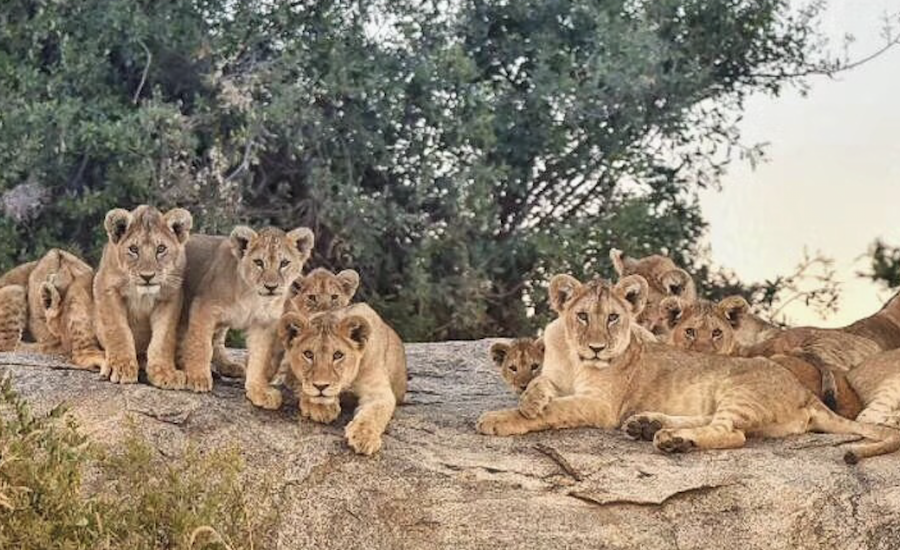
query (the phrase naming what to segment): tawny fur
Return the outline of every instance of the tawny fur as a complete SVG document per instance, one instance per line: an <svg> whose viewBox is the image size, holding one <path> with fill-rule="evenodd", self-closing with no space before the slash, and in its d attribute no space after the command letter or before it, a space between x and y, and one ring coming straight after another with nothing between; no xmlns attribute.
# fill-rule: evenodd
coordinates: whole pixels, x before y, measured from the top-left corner
<svg viewBox="0 0 900 550"><path fill-rule="evenodd" d="M262 408L273 409L280 407L282 399L280 390L271 386L270 382L275 374L273 354L278 344L276 329L289 295L289 285L300 273L311 253L314 242L312 231L304 227L288 232L269 227L257 232L246 226L237 226L228 237L193 235L187 243L188 266L185 273L186 281L185 335L180 348L180 359L185 371L187 389L199 392L211 391L212 385L211 363L214 356L214 337L218 345L226 329L244 330L247 338L248 356L245 383L246 395L251 402Z"/></svg>
<svg viewBox="0 0 900 550"><path fill-rule="evenodd" d="M15 351L19 345L27 324L27 295L25 286L16 284L10 284L0 288L0 351L5 352Z"/></svg>
<svg viewBox="0 0 900 550"><path fill-rule="evenodd" d="M599 279L583 285L570 276L558 275L550 283L552 306L561 315L544 330L545 356L543 374L534 380L520 398L519 408L484 413L476 424L480 433L496 435L521 434L538 430L587 426L624 429L631 437L653 439L655 447L665 452L680 452L696 449L723 449L743 446L747 436L778 437L810 431L858 434L875 441L851 446L844 458L847 462L900 449L900 432L888 428L854 422L832 413L785 369L764 358L748 359L688 352L668 346L645 344L633 336L632 326L643 307L647 296L647 282L640 276L625 277L614 286Z"/></svg>
<svg viewBox="0 0 900 550"><path fill-rule="evenodd" d="M668 343L683 350L737 356L744 349L779 332L780 328L764 321L751 313L749 305L742 296L730 296L716 303L701 299L691 305L676 297L669 297L663 300L660 307L666 312L669 328ZM821 370L811 363L800 358L782 355L774 355L770 358L791 371L800 382L821 400L824 396ZM837 388L837 398L834 410L844 417L855 418L861 409L861 401L849 385L843 373L833 373Z"/></svg>
<svg viewBox="0 0 900 550"><path fill-rule="evenodd" d="M506 342L495 342L490 348L489 353L491 360L510 390L517 394L521 394L532 380L540 374L543 361L544 349L543 341L539 338L519 338Z"/></svg>
<svg viewBox="0 0 900 550"><path fill-rule="evenodd" d="M665 313L659 307L662 300L669 296L677 296L681 298L687 303L693 303L698 297L695 284L692 278L685 270L680 268L669 258L663 255L651 255L639 259L627 257L620 250L610 249L610 255L615 271L620 278L632 275L641 275L649 284L646 306L637 319L638 323L658 337L665 337L666 331Z"/></svg>
<svg viewBox="0 0 900 550"><path fill-rule="evenodd" d="M299 382L299 403L301 417L324 423L331 423L341 412L340 395L346 392L358 398L358 403L353 420L346 426L345 436L349 446L358 453L371 456L382 447L382 435L392 417L397 404L402 403L407 387L407 373L404 346L398 335L367 304L355 304L348 307L329 312L316 314L309 318L297 313L288 313L281 320L279 331L293 373Z"/></svg>
<svg viewBox="0 0 900 550"><path fill-rule="evenodd" d="M94 294L98 335L106 356L106 367L100 373L116 383L134 383L138 380L139 355L146 355L146 372L150 383L161 388L180 389L184 384L184 373L175 368L175 356L177 333L183 300L182 286L186 261L185 247L192 225L192 217L186 210L175 208L163 214L153 207L142 205L130 212L122 209L114 209L107 214L104 225L109 238L94 280Z"/></svg>
<svg viewBox="0 0 900 550"><path fill-rule="evenodd" d="M857 421L888 425L894 427L900 427L900 349L880 353L868 358L848 373L847 378L863 402L864 408L857 417Z"/></svg>

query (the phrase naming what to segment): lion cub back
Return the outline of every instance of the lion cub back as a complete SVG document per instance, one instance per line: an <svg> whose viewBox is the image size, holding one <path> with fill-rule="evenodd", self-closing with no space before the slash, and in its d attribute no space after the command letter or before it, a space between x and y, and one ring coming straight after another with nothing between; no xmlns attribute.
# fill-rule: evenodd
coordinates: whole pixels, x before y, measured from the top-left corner
<svg viewBox="0 0 900 550"><path fill-rule="evenodd" d="M403 401L407 388L407 366L404 345L398 334L367 304L361 302L333 312L342 317L354 315L362 317L369 323L372 329L372 334L369 342L366 346L360 366L359 378L377 369L385 369L388 375L393 393L398 403Z"/></svg>

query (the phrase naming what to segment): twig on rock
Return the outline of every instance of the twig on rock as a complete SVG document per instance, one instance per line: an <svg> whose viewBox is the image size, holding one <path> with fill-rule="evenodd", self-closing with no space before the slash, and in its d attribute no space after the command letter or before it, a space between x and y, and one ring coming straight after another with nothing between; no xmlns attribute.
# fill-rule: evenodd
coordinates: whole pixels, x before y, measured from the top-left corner
<svg viewBox="0 0 900 550"><path fill-rule="evenodd" d="M580 482L584 479L583 475L578 472L557 450L547 445L539 443L533 447L550 458L559 465L562 470L576 481Z"/></svg>

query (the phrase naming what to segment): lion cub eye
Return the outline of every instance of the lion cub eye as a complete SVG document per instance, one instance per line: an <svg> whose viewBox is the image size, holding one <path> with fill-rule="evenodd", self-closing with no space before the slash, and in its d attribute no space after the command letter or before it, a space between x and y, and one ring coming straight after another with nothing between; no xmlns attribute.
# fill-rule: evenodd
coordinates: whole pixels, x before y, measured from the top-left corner
<svg viewBox="0 0 900 550"><path fill-rule="evenodd" d="M258 259L254 260L254 263L257 267L262 268L264 267L264 263L261 259Z"/></svg>
<svg viewBox="0 0 900 550"><path fill-rule="evenodd" d="M156 250L157 255L161 255L165 253L167 250L166 246L164 245L159 245Z"/></svg>
<svg viewBox="0 0 900 550"><path fill-rule="evenodd" d="M290 263L290 261L285 259L280 262L280 268L283 269L287 267Z"/></svg>
<svg viewBox="0 0 900 550"><path fill-rule="evenodd" d="M333 359L336 361L341 360L344 356L344 354L340 351L335 351L333 355Z"/></svg>
<svg viewBox="0 0 900 550"><path fill-rule="evenodd" d="M136 245L132 245L128 247L128 252L133 255L136 256L138 255L139 251L138 247Z"/></svg>
<svg viewBox="0 0 900 550"><path fill-rule="evenodd" d="M531 370L532 372L536 372L541 369L541 365L536 363L531 365Z"/></svg>
<svg viewBox="0 0 900 550"><path fill-rule="evenodd" d="M614 313L608 316L608 324L611 325L615 324L619 319L619 315Z"/></svg>
<svg viewBox="0 0 900 550"><path fill-rule="evenodd" d="M578 320L584 323L588 323L588 314L585 312L578 312L577 315Z"/></svg>
<svg viewBox="0 0 900 550"><path fill-rule="evenodd" d="M687 338L692 339L692 340L696 338L696 333L695 329L691 328L689 328L685 330L685 334Z"/></svg>
<svg viewBox="0 0 900 550"><path fill-rule="evenodd" d="M714 329L712 332L712 336L714 339L718 339L722 337L723 333L721 329Z"/></svg>
<svg viewBox="0 0 900 550"><path fill-rule="evenodd" d="M311 302L315 303L317 300L317 296L314 294L309 294L307 297L307 299Z"/></svg>
<svg viewBox="0 0 900 550"><path fill-rule="evenodd" d="M314 357L313 351L307 350L303 352L304 357L309 360L312 360Z"/></svg>
<svg viewBox="0 0 900 550"><path fill-rule="evenodd" d="M336 294L332 294L331 296L331 300L334 301L336 301L338 299L338 295Z"/></svg>
<svg viewBox="0 0 900 550"><path fill-rule="evenodd" d="M515 373L518 371L518 367L515 365L509 365L509 367L508 367L511 372Z"/></svg>

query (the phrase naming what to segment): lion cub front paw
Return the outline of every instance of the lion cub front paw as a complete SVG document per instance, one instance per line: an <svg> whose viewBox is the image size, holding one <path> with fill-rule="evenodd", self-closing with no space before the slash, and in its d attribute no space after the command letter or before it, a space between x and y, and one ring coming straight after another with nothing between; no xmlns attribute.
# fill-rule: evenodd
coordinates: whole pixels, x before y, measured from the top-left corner
<svg viewBox="0 0 900 550"><path fill-rule="evenodd" d="M370 456L380 450L382 443L381 432L367 420L361 419L355 419L347 425L345 432L345 436L349 446L356 452L363 455Z"/></svg>
<svg viewBox="0 0 900 550"><path fill-rule="evenodd" d="M523 434L529 432L522 423L523 418L519 411L514 409L510 410L492 411L481 414L476 423L476 430L480 433L486 435L506 436L511 435Z"/></svg>
<svg viewBox="0 0 900 550"><path fill-rule="evenodd" d="M340 403L336 401L328 404L320 404L301 401L300 408L300 413L303 418L307 418L315 422L327 424L333 422L340 414L341 410Z"/></svg>
<svg viewBox="0 0 900 550"><path fill-rule="evenodd" d="M138 382L138 376L139 366L136 359L132 358L109 357L107 361L109 380L114 383L128 384Z"/></svg>
<svg viewBox="0 0 900 550"><path fill-rule="evenodd" d="M162 389L179 390L184 388L186 380L185 372L176 369L172 366L167 366L163 367L157 366L148 366L147 373L149 382L154 386Z"/></svg>
<svg viewBox="0 0 900 550"><path fill-rule="evenodd" d="M661 422L646 415L637 414L630 417L622 424L621 429L632 439L636 440L653 441L656 433L663 427Z"/></svg>
<svg viewBox="0 0 900 550"><path fill-rule="evenodd" d="M255 406L266 409L273 410L280 408L282 401L282 395L279 389L268 386L253 385L246 388L246 396Z"/></svg>
<svg viewBox="0 0 900 550"><path fill-rule="evenodd" d="M676 435L677 430L662 429L656 432L653 440L655 448L667 453L681 453L691 451L696 447L696 443L692 440L688 438Z"/></svg>
<svg viewBox="0 0 900 550"><path fill-rule="evenodd" d="M210 372L198 373L196 374L187 372L189 373L185 373L184 389L199 393L211 391L213 386L213 380Z"/></svg>
<svg viewBox="0 0 900 550"><path fill-rule="evenodd" d="M540 385L536 386L529 386L521 396L519 402L519 412L526 418L532 419L536 418L542 414L544 410L550 402L552 398Z"/></svg>

